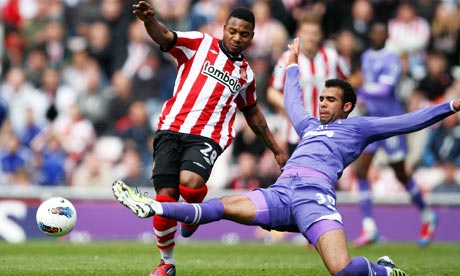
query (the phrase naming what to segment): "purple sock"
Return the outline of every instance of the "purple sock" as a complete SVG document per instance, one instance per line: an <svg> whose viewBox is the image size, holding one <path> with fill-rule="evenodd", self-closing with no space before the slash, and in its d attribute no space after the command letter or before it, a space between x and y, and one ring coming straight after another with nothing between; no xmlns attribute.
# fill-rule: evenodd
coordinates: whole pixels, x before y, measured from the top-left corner
<svg viewBox="0 0 460 276"><path fill-rule="evenodd" d="M420 211L421 210L425 209L426 205L425 201L418 187L415 183L414 179L411 177L407 184L405 186L406 189L410 194L412 201L417 207Z"/></svg>
<svg viewBox="0 0 460 276"><path fill-rule="evenodd" d="M358 276L366 276L370 275L381 276L389 276L385 267L371 262L366 258L362 256L354 257L350 262L345 268L334 276L347 276L351 275Z"/></svg>
<svg viewBox="0 0 460 276"><path fill-rule="evenodd" d="M360 179L358 180L360 192L359 193L359 199L358 204L361 210L364 217L369 217L373 218L373 211L371 197L371 192L369 186L368 180L366 179Z"/></svg>
<svg viewBox="0 0 460 276"><path fill-rule="evenodd" d="M224 207L222 203L219 199L212 199L202 203L194 203L190 204L188 203L166 202L162 202L161 204L163 208L163 214L160 216L191 224L204 224L220 220L224 213Z"/></svg>

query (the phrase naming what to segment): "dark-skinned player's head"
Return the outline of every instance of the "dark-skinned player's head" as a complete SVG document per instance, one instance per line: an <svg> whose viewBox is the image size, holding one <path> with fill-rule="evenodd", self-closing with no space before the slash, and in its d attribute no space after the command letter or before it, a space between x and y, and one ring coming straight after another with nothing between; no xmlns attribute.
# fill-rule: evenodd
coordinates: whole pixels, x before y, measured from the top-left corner
<svg viewBox="0 0 460 276"><path fill-rule="evenodd" d="M239 7L232 10L228 17L223 29L223 37L222 41L225 48L231 55L237 56L243 51L251 44L254 34L255 20L254 15L250 9Z"/></svg>

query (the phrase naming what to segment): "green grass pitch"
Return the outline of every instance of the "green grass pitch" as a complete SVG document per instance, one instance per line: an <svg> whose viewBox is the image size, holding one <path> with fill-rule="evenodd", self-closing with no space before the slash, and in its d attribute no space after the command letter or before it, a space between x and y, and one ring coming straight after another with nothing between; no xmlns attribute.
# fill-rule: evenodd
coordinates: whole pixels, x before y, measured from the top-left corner
<svg viewBox="0 0 460 276"><path fill-rule="evenodd" d="M48 240L44 241L31 241L21 244L8 244L0 241L0 275L4 276L37 275L112 275L147 275L159 260L159 254L154 245L137 242L120 241L94 242L83 244L75 244L61 240ZM243 276L294 275L312 275L317 276L328 275L316 251L309 249L304 246L285 243L269 244L244 242L234 245L226 245L216 242L190 242L177 244L175 254L178 276L212 276L239 275ZM460 276L460 243L434 243L427 248L421 249L414 244L404 243L392 243L390 244L378 244L358 249L351 249L351 256L363 255L374 261L382 255L388 255L411 276Z"/></svg>

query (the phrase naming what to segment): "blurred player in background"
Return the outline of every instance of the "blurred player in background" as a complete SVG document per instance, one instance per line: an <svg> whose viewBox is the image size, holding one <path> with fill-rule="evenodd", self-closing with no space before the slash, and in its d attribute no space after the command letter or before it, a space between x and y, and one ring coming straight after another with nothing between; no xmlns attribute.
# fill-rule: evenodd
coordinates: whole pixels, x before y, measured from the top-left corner
<svg viewBox="0 0 460 276"><path fill-rule="evenodd" d="M408 175L405 169L405 159L408 149L405 135L399 135L370 144L355 162L355 172L358 179L360 192L359 205L363 215L363 229L359 237L353 244L357 247L367 245L375 242L379 239L378 231L373 214L371 192L367 175L374 156L379 148L383 148L388 156L389 165L394 171L397 178L410 194L412 201L421 212L422 220L422 227L418 244L424 247L431 242L437 221L437 216L427 205L413 178ZM368 116L385 117L399 115L404 113L402 105L397 97L396 90L402 71L400 58L397 54L385 48L385 43L388 37L387 26L382 23L374 23L371 28L370 35L371 48L363 53L361 62L363 78L363 85L357 88L358 102L362 102L364 108L361 113Z"/></svg>
<svg viewBox="0 0 460 276"><path fill-rule="evenodd" d="M368 144L394 136L417 131L460 111L460 99L403 115L391 117L354 117L346 119L356 104L356 95L351 85L344 81L337 79L328 80L320 96L319 120L306 111L302 103L302 90L299 82L300 72L297 62L299 51L299 41L297 37L289 47L289 53L286 57L286 81L284 92L286 112L301 139L298 145L284 167L280 176L274 184L265 189L256 189L242 195L227 196L197 204L173 203L162 203L138 194L122 181L115 181L112 186L114 197L141 218L157 215L193 224L203 224L224 219L247 225L257 225L268 230L299 232L316 248L329 272L335 276L354 275L403 276L407 274L396 267L391 259L385 256L379 259L376 264L361 256L350 259L342 218L336 207L336 196L334 188L345 167L358 158Z"/></svg>
<svg viewBox="0 0 460 276"><path fill-rule="evenodd" d="M346 79L349 74L350 69L346 61L341 59L335 49L323 46L322 43L323 36L320 22L316 19L309 18L299 22L296 33L301 42L301 48L298 63L301 76L300 83L303 93L302 101L305 107L313 116L318 117L319 95L327 79L335 78ZM286 52L280 57L274 69L267 93L268 101L282 113L284 114L284 107L283 92L286 69L284 62L284 57L290 53ZM286 135L288 152L291 154L297 145L299 138L294 129L288 122L287 125Z"/></svg>
<svg viewBox="0 0 460 276"><path fill-rule="evenodd" d="M170 30L156 19L155 12L151 5L143 1L133 5L134 12L143 22L148 33L154 41L158 43L161 50L169 53L177 61L178 71L173 96L164 103L158 126L158 131L154 137L154 157L153 180L156 192L156 200L160 202L178 202L180 195L188 203L202 202L207 193L206 183L217 158L231 143L234 137L233 125L237 109L242 111L248 124L255 133L273 153L280 167L286 162L287 156L276 143L263 115L257 106L256 98L254 74L241 52L249 46L254 35L254 15L249 9L237 8L231 12L223 29L223 39L219 40L200 32L178 32ZM173 252L177 224L176 220L155 216L153 222L157 243L161 256L161 262L149 275L176 275ZM197 225L181 224L181 235L188 238L196 231Z"/></svg>

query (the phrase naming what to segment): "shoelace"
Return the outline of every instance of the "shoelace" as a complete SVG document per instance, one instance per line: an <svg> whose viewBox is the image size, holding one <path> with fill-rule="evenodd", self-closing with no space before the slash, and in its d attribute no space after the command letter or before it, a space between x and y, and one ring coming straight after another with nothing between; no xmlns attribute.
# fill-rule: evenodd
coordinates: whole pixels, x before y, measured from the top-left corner
<svg viewBox="0 0 460 276"><path fill-rule="evenodd" d="M135 192L138 196L143 197L148 197L148 193L147 191L142 193L142 192L138 186L135 186Z"/></svg>

